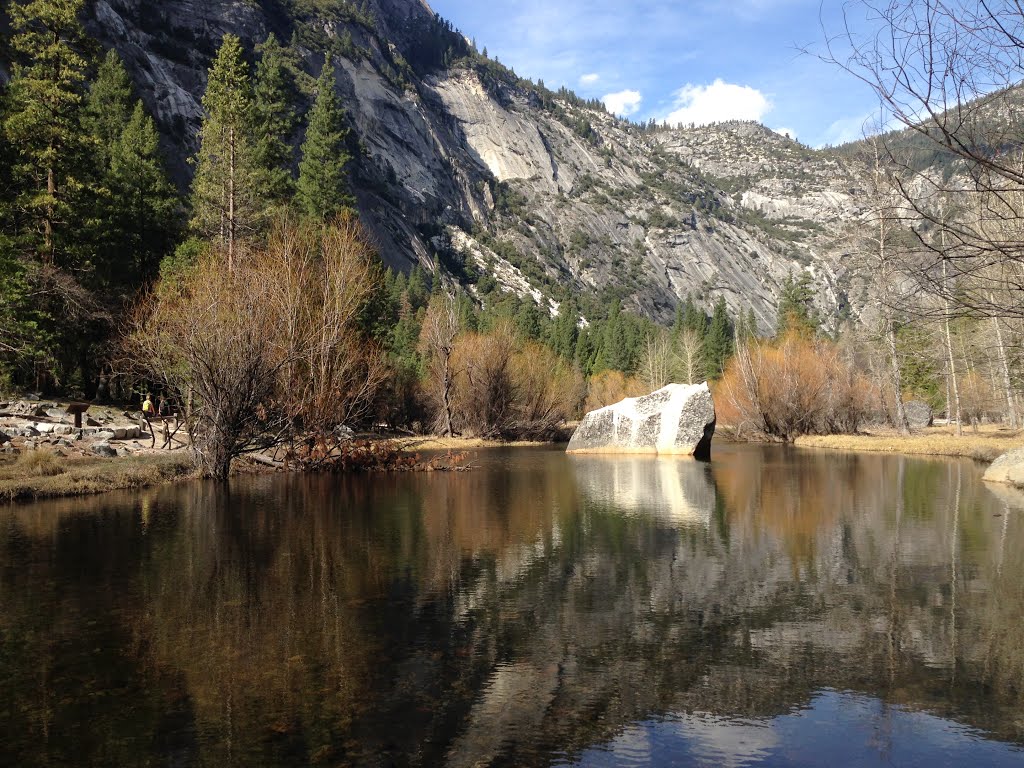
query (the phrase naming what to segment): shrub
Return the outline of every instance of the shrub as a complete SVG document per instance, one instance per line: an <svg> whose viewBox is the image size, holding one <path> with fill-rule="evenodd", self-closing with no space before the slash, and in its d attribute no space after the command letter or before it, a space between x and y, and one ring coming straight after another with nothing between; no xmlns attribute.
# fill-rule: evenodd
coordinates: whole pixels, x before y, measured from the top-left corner
<svg viewBox="0 0 1024 768"><path fill-rule="evenodd" d="M640 396L648 393L648 389L637 378L625 376L620 370L605 370L591 377L585 402L584 410L588 412L595 410L617 403L626 398Z"/></svg>
<svg viewBox="0 0 1024 768"><path fill-rule="evenodd" d="M534 342L519 342L506 322L487 334L472 333L460 336L452 353L453 368L457 373L452 394L453 419L461 432L493 439L549 439L555 436L558 426L577 412L582 399L583 383L580 373L548 348Z"/></svg>
<svg viewBox="0 0 1024 768"><path fill-rule="evenodd" d="M788 441L805 434L825 435L855 432L871 412L871 405L878 397L867 379L855 371L851 363L844 358L834 343L791 333L776 343L753 341L742 347L729 365L724 377L716 389L716 405L720 421L733 424L740 431L749 428L768 437Z"/></svg>

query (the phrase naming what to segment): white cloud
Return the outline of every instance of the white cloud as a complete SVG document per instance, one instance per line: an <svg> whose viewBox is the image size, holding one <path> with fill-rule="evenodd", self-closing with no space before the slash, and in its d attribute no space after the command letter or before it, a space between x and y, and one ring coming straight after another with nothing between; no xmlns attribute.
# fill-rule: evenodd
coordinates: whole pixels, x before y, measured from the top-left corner
<svg viewBox="0 0 1024 768"><path fill-rule="evenodd" d="M793 140L797 140L797 135L796 131L790 128L786 127L778 127L770 130L781 136L786 136Z"/></svg>
<svg viewBox="0 0 1024 768"><path fill-rule="evenodd" d="M580 84L584 86L592 85L597 83L600 79L600 75L596 73L589 73L581 76L579 80Z"/></svg>
<svg viewBox="0 0 1024 768"><path fill-rule="evenodd" d="M639 91L631 90L624 90L619 92L605 95L602 100L609 111L616 115L628 117L639 111L642 100L642 95Z"/></svg>
<svg viewBox="0 0 1024 768"><path fill-rule="evenodd" d="M662 120L671 125L686 125L691 123L699 125L730 120L745 120L762 121L765 115L773 109L773 104L765 95L755 88L725 82L720 78L708 85L698 85L688 84L676 92L673 110Z"/></svg>
<svg viewBox="0 0 1024 768"><path fill-rule="evenodd" d="M877 113L868 113L863 115L847 117L834 121L825 131L821 145L831 145L836 146L859 140L877 131Z"/></svg>

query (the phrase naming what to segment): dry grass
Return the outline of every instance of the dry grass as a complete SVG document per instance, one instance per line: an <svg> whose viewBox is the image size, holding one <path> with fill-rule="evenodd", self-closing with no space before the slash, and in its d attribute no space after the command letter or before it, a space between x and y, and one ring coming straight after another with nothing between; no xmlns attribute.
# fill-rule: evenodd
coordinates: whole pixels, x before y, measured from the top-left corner
<svg viewBox="0 0 1024 768"><path fill-rule="evenodd" d="M1024 432L1010 430L997 427L982 427L977 434L967 429L962 437L956 437L953 427L942 426L925 429L906 438L891 430L879 429L856 435L805 436L796 439L795 444L801 447L853 451L885 452L924 455L963 457L990 462L1007 451L1024 446Z"/></svg>
<svg viewBox="0 0 1024 768"><path fill-rule="evenodd" d="M534 447L550 444L545 442L518 441L512 442L505 442L480 438L470 438L454 437L450 438L440 437L423 436L421 437L404 437L396 438L395 442L406 452L443 450L451 450L460 451L469 449L505 447Z"/></svg>
<svg viewBox="0 0 1024 768"><path fill-rule="evenodd" d="M57 476L65 471L64 462L61 457L50 451L44 450L34 450L21 453L14 462L12 471L20 476L33 478Z"/></svg>
<svg viewBox="0 0 1024 768"><path fill-rule="evenodd" d="M144 488L191 475L193 468L189 456L181 452L170 454L152 454L114 459L90 458L62 458L45 451L30 451L22 454L15 460L0 461L0 502L5 502L95 494L114 490Z"/></svg>

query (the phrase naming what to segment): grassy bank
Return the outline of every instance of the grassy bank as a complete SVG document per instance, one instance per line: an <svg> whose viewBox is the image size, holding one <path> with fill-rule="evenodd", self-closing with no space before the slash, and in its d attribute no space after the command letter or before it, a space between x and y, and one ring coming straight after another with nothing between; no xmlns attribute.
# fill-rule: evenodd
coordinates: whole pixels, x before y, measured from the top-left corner
<svg viewBox="0 0 1024 768"><path fill-rule="evenodd" d="M993 426L982 427L977 433L967 428L962 437L955 436L955 427L941 426L922 430L910 436L902 436L892 430L872 430L856 435L806 436L798 438L795 444L800 447L828 449L846 451L862 451L973 458L977 460L990 462L1008 450L1024 446L1024 433Z"/></svg>
<svg viewBox="0 0 1024 768"><path fill-rule="evenodd" d="M551 444L544 442L533 442L527 441L505 442L490 440L479 438L415 436L395 438L394 442L405 452L430 451L463 451L472 449L508 447L534 447Z"/></svg>
<svg viewBox="0 0 1024 768"><path fill-rule="evenodd" d="M95 494L109 491L149 487L189 476L194 469L188 455L182 452L145 454L118 458L65 458L46 451L30 451L19 455L17 459L0 461L0 502L53 498Z"/></svg>

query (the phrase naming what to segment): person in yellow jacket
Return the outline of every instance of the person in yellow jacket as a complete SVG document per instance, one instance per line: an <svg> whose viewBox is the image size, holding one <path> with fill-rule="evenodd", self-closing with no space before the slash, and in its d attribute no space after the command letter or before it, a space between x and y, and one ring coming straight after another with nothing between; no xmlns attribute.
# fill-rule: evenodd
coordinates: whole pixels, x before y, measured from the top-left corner
<svg viewBox="0 0 1024 768"><path fill-rule="evenodd" d="M154 405L151 398L151 394L147 393L141 409L144 417L148 422L155 412Z"/></svg>

